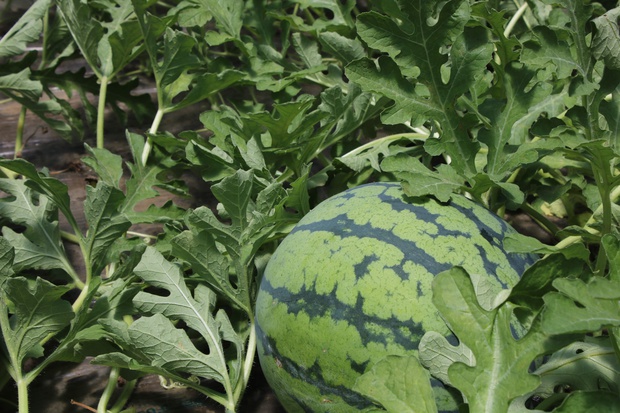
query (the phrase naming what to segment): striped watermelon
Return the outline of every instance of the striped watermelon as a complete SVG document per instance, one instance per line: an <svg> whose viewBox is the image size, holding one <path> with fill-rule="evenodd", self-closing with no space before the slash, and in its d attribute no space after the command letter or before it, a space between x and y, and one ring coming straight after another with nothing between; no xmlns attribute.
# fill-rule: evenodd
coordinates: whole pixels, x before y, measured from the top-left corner
<svg viewBox="0 0 620 413"><path fill-rule="evenodd" d="M256 315L259 361L267 379L288 412L357 412L373 408L371 402L351 389L356 379L385 355L415 352L423 334L431 329L447 336L451 333L436 312L431 300L431 283L435 275L456 265L462 266L471 274L475 285L482 276L497 290L513 285L525 268L533 262L533 257L507 253L501 248L504 235L513 231L506 223L484 208L461 196L456 196L446 205L429 198L411 203L406 201L400 185L395 183L373 183L348 190L323 202L303 218L277 249L267 265L257 298ZM437 381L434 387L440 411L458 412L456 398Z"/></svg>

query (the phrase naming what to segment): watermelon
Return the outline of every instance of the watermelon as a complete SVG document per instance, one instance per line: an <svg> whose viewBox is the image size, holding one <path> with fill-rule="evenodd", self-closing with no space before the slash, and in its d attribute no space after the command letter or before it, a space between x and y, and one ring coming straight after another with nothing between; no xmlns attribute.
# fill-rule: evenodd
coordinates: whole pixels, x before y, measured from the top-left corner
<svg viewBox="0 0 620 413"><path fill-rule="evenodd" d="M260 284L256 306L256 323L259 361L266 378L287 412L356 412L373 409L373 402L352 390L357 378L387 355L417 354L418 344L426 331L436 331L448 337L451 333L432 303L431 283L435 275L454 266L461 266L470 273L474 285L495 291L512 286L526 267L533 263L535 257L518 254L509 254L502 249L502 238L513 230L508 224L486 209L462 196L456 195L447 203L441 203L432 198L410 200L406 198L399 183L371 183L345 191L321 203L302 219L278 247L269 261ZM432 382L440 411L458 412L459 392L445 388L438 382Z"/></svg>

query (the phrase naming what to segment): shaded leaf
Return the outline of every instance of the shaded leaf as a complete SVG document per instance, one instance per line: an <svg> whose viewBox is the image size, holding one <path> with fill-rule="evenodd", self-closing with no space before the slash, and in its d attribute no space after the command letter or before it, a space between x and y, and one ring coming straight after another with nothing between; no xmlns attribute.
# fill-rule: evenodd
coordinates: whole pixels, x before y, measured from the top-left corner
<svg viewBox="0 0 620 413"><path fill-rule="evenodd" d="M42 19L49 8L51 0L36 0L20 18L0 39L0 58L15 56L25 53L27 45L39 39L43 27L43 23Z"/></svg>
<svg viewBox="0 0 620 413"><path fill-rule="evenodd" d="M19 272L28 269L35 269L48 270L57 268L62 269L72 276L76 276L66 254L60 238L60 230L56 208L46 196L30 189L24 181L20 180L0 179L0 189L11 196L0 201L0 216L18 226L23 226L24 230L19 234L8 226L3 227L2 232L5 239L14 249L13 271Z"/></svg>
<svg viewBox="0 0 620 413"><path fill-rule="evenodd" d="M2 292L2 301L0 305L0 321L2 332L9 358L13 364L10 370L14 378L21 377L22 362L28 357L39 357L43 355L43 348L41 343L48 335L57 333L69 324L74 316L70 303L60 298L70 289L63 286L56 286L40 278L32 282L22 277L8 279L4 284ZM18 376L13 375L18 371Z"/></svg>
<svg viewBox="0 0 620 413"><path fill-rule="evenodd" d="M602 15L592 20L596 30L592 40L592 50L594 57L604 61L606 66L612 69L616 70L620 69L620 28L618 22L620 18L620 6L608 11Z"/></svg>

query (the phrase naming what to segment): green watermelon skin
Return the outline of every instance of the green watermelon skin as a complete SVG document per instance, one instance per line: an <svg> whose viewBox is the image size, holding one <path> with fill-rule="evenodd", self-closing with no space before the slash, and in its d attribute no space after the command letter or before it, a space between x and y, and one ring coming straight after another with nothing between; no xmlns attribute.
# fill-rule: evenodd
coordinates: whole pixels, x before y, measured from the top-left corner
<svg viewBox="0 0 620 413"><path fill-rule="evenodd" d="M435 331L450 337L450 332L432 304L431 283L435 275L456 265L464 267L471 275L474 285L483 285L495 292L515 284L522 272L535 261L533 256L505 253L501 247L504 235L514 231L508 224L484 208L461 196L456 196L445 205L431 198L413 202L406 201L401 186L396 183L373 183L351 189L326 200L305 216L279 246L267 265L258 293L256 307L256 324L260 365L270 385L288 413L307 412L350 413L373 409L372 402L352 390L355 379L386 355L415 353L425 331ZM438 382L433 382L440 412L458 412L458 399Z"/></svg>

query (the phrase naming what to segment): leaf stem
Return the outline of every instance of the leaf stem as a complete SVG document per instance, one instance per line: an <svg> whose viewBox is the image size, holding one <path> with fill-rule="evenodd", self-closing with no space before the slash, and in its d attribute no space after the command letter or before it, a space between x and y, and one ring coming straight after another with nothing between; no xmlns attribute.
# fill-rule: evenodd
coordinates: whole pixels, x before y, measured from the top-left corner
<svg viewBox="0 0 620 413"><path fill-rule="evenodd" d="M79 245L81 241L80 237L79 237L73 233L61 230L60 232L61 238L65 240L66 241Z"/></svg>
<svg viewBox="0 0 620 413"><path fill-rule="evenodd" d="M559 229L556 225L528 203L523 203L522 207L521 205L522 210L532 217L533 219L553 236L556 237Z"/></svg>
<svg viewBox="0 0 620 413"><path fill-rule="evenodd" d="M111 368L107 384L99 400L97 408L97 413L107 413L107 406L116 388L117 383L119 376L120 368L116 367Z"/></svg>
<svg viewBox="0 0 620 413"><path fill-rule="evenodd" d="M14 155L14 159L20 158L22 156L22 152L24 147L24 141L23 136L27 110L26 106L22 106L18 119L17 124L16 137L15 142Z"/></svg>
<svg viewBox="0 0 620 413"><path fill-rule="evenodd" d="M104 136L105 114L106 99L108 83L109 80L107 76L102 76L100 79L100 86L98 106L97 120L96 131L96 147L100 149L104 148Z"/></svg>
<svg viewBox="0 0 620 413"><path fill-rule="evenodd" d="M83 306L87 296L91 293L90 289L93 275L92 270L92 266L90 252L88 248L82 240L80 240L80 248L84 262L85 266L85 280L84 285L79 295L72 305L72 308L75 313L78 313L82 306Z"/></svg>
<svg viewBox="0 0 620 413"><path fill-rule="evenodd" d="M402 133L398 134L390 135L377 139L373 140L352 150L338 158L342 159L355 156L360 153L368 149L376 146L386 142L391 142L396 141L401 139L405 139L416 140L414 139L424 140L428 139L429 135L420 133Z"/></svg>
<svg viewBox="0 0 620 413"><path fill-rule="evenodd" d="M119 413L127 403L134 390L137 383L137 379L133 379L126 382L122 389L121 393L117 399L113 407L108 411L111 413Z"/></svg>
<svg viewBox="0 0 620 413"><path fill-rule="evenodd" d="M243 365L242 378L237 384L234 393L234 398L237 403L241 399L249 381L253 366L256 350L256 333L255 329L254 318L252 314L249 314L251 320L250 327L250 334L248 339L246 356Z"/></svg>
<svg viewBox="0 0 620 413"><path fill-rule="evenodd" d="M525 2L520 6L516 12L512 17L508 23L504 31L504 36L508 38L514 28L525 12L529 6L528 5L527 1L523 1Z"/></svg>
<svg viewBox="0 0 620 413"><path fill-rule="evenodd" d="M29 413L29 406L28 381L24 380L23 375L22 377L20 371L20 377L16 380L16 384L18 392L18 409L19 413Z"/></svg>
<svg viewBox="0 0 620 413"><path fill-rule="evenodd" d="M147 139L142 153L141 160L142 165L145 166L148 160L148 158L152 149L152 137L150 136L156 133L158 129L164 114L164 111L160 108L159 108L153 121L148 133Z"/></svg>

